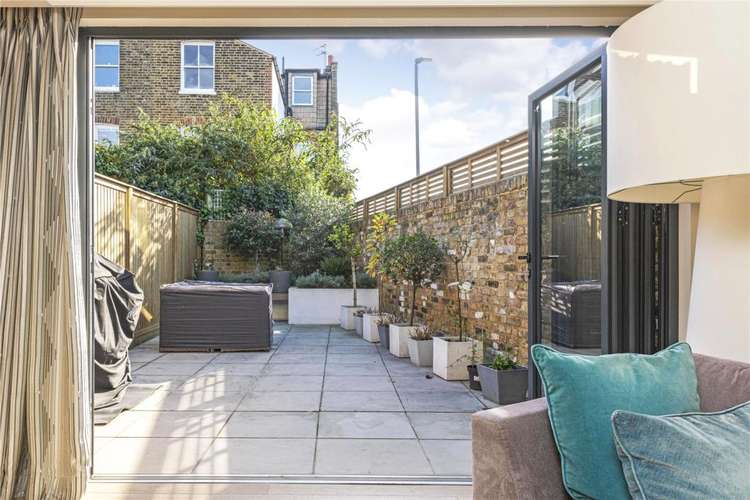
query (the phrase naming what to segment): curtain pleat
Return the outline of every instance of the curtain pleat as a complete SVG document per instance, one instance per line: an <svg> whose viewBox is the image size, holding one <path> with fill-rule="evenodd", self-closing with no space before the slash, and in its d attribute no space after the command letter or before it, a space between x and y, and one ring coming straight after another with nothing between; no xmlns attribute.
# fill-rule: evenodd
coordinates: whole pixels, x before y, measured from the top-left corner
<svg viewBox="0 0 750 500"><path fill-rule="evenodd" d="M76 55L80 9L1 8L0 13L0 498L55 499L80 499L85 489L90 452L87 430L90 399L86 363L88 358L84 306L77 172L76 113Z"/></svg>

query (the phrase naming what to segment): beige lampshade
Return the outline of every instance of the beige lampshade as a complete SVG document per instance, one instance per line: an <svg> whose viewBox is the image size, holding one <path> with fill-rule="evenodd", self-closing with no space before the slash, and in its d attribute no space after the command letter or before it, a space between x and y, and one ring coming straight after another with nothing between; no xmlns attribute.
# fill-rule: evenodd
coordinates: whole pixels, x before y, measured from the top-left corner
<svg viewBox="0 0 750 500"><path fill-rule="evenodd" d="M610 198L620 201L659 203L699 202L702 182L707 178L750 174L750 2L729 0L698 1L666 0L639 13L616 30L608 43L607 94L607 191Z"/></svg>

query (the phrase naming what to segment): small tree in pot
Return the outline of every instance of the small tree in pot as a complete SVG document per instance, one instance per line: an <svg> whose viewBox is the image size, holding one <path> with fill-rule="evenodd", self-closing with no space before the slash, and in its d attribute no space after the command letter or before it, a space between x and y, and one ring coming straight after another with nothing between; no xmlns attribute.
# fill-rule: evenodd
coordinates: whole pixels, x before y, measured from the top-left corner
<svg viewBox="0 0 750 500"><path fill-rule="evenodd" d="M354 329L354 315L357 311L366 309L357 305L357 261L362 257L364 248L362 241L361 233L357 231L349 224L339 224L334 227L332 232L329 236L329 240L337 250L347 256L350 260L352 288L352 304L341 306L341 327L348 330Z"/></svg>
<svg viewBox="0 0 750 500"><path fill-rule="evenodd" d="M389 329L390 341L390 351L395 357L408 357L408 339L415 332L414 319L417 289L430 282L439 278L443 270L444 264L444 257L443 252L435 239L420 231L413 234L399 236L387 242L384 247L383 254L383 268L388 277L398 282L406 283L409 287L411 298L409 306L408 324L404 325L391 324Z"/></svg>
<svg viewBox="0 0 750 500"><path fill-rule="evenodd" d="M462 264L469 253L472 242L458 235L453 246L446 249L445 253L451 263L452 270L455 274L455 281L448 284L448 288L456 288L456 306L454 310L456 325L457 336L434 337L433 372L445 380L465 380L469 378L468 366L473 363L474 341L465 335L465 323L463 315L463 306L468 298L473 286L472 282L462 277Z"/></svg>

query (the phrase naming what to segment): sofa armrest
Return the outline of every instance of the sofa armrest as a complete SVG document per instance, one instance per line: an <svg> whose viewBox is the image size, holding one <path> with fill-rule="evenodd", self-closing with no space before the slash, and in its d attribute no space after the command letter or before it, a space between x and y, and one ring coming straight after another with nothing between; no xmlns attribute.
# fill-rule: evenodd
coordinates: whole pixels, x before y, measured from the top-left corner
<svg viewBox="0 0 750 500"><path fill-rule="evenodd" d="M562 499L567 498L562 481L559 456L556 448L548 418L546 401L542 398L475 413L472 418L472 438L474 498L478 500L503 499Z"/></svg>

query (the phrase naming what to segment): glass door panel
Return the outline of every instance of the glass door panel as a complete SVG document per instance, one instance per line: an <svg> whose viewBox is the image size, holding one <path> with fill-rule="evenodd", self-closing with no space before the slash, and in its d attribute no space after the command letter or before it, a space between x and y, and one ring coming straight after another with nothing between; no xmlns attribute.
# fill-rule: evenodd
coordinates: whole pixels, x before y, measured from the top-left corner
<svg viewBox="0 0 750 500"><path fill-rule="evenodd" d="M538 220L540 235L538 283L540 323L537 341L561 350L586 354L600 354L602 349L601 315L602 307L602 201L603 149L601 65L597 65L565 82L538 102L537 142L538 146Z"/></svg>

